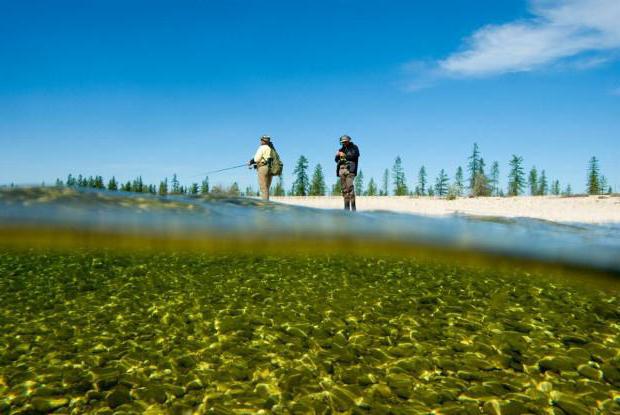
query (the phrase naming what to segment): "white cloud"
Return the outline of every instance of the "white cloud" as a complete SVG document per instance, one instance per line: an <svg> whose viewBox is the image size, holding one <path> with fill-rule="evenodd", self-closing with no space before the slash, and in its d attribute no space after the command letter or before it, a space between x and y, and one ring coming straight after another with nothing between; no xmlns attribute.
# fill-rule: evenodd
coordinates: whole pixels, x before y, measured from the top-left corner
<svg viewBox="0 0 620 415"><path fill-rule="evenodd" d="M531 18L498 25L488 25L476 31L466 42L464 49L437 62L436 75L455 77L482 77L505 73L530 71L562 61L573 59L576 68L585 69L602 64L614 50L620 49L620 0L530 0Z"/></svg>

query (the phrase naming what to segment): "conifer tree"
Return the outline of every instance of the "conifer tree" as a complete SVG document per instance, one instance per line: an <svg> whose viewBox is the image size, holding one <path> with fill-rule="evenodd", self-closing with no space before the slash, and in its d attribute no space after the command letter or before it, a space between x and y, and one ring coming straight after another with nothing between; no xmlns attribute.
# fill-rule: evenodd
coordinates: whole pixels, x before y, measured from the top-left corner
<svg viewBox="0 0 620 415"><path fill-rule="evenodd" d="M382 188L380 194L382 196L388 196L389 194L389 170L385 168L383 175L382 184Z"/></svg>
<svg viewBox="0 0 620 415"><path fill-rule="evenodd" d="M205 195L209 194L210 188L209 182L209 178L208 177L204 177L206 178L201 182L200 193L200 194Z"/></svg>
<svg viewBox="0 0 620 415"><path fill-rule="evenodd" d="M131 181L127 181L121 188L121 190L128 192L131 192L132 190L132 185Z"/></svg>
<svg viewBox="0 0 620 415"><path fill-rule="evenodd" d="M449 180L447 175L444 170L445 169L441 169L435 183L435 192L438 196L442 197L446 195L448 191L448 184Z"/></svg>
<svg viewBox="0 0 620 415"><path fill-rule="evenodd" d="M355 193L359 195L363 195L365 193L364 188L364 178L363 171L360 169L358 174L356 175L355 180Z"/></svg>
<svg viewBox="0 0 620 415"><path fill-rule="evenodd" d="M94 185L93 187L97 189L104 189L106 188L103 177L99 175L96 175L94 179Z"/></svg>
<svg viewBox="0 0 620 415"><path fill-rule="evenodd" d="M607 192L608 188L607 180L606 176L602 175L600 175L599 184L599 190L600 194L603 194Z"/></svg>
<svg viewBox="0 0 620 415"><path fill-rule="evenodd" d="M481 160L479 148L477 143L474 143L472 154L468 159L469 160L468 165L468 170L470 174L469 181L469 187L472 192L475 185L475 181L476 177L480 171L480 158Z"/></svg>
<svg viewBox="0 0 620 415"><path fill-rule="evenodd" d="M560 184L559 180L554 180L551 187L551 193L554 195L560 195L561 191L560 188Z"/></svg>
<svg viewBox="0 0 620 415"><path fill-rule="evenodd" d="M284 184L282 176L279 176L277 181L272 192L274 196L285 196L285 191Z"/></svg>
<svg viewBox="0 0 620 415"><path fill-rule="evenodd" d="M314 169L310 186L309 193L310 196L324 196L326 192L326 186L323 172L321 164L317 164Z"/></svg>
<svg viewBox="0 0 620 415"><path fill-rule="evenodd" d="M374 178L371 178L368 184L366 195L371 196L376 196L378 192L377 186L374 180Z"/></svg>
<svg viewBox="0 0 620 415"><path fill-rule="evenodd" d="M66 186L69 187L75 187L77 184L76 179L71 175L73 174L69 174L66 181Z"/></svg>
<svg viewBox="0 0 620 415"><path fill-rule="evenodd" d="M455 196L461 196L463 195L464 187L464 181L463 170L461 166L458 166L458 167L456 171L454 182L454 190Z"/></svg>
<svg viewBox="0 0 620 415"><path fill-rule="evenodd" d="M572 188L570 184L567 184L567 185L563 193L566 196L571 196L572 194Z"/></svg>
<svg viewBox="0 0 620 415"><path fill-rule="evenodd" d="M293 184L292 191L295 196L307 196L308 194L310 184L307 172L308 166L308 161L305 156L301 155L298 160L296 167L294 171L295 176L295 180Z"/></svg>
<svg viewBox="0 0 620 415"><path fill-rule="evenodd" d="M489 182L492 197L493 196L499 196L499 180L500 176L499 167L499 163L495 160L492 165L491 170Z"/></svg>
<svg viewBox="0 0 620 415"><path fill-rule="evenodd" d="M533 166L529 173L528 179L528 183L530 191L530 195L534 196L538 194L538 175L537 170L535 166Z"/></svg>
<svg viewBox="0 0 620 415"><path fill-rule="evenodd" d="M174 173L171 182L171 194L180 194L181 192L180 184L176 173Z"/></svg>
<svg viewBox="0 0 620 415"><path fill-rule="evenodd" d="M601 174L600 177L599 184L599 188L600 194L604 194L608 192L608 188L609 188L608 182L606 176Z"/></svg>
<svg viewBox="0 0 620 415"><path fill-rule="evenodd" d="M427 195L430 196L434 196L435 194L435 193L432 186L429 186L428 188Z"/></svg>
<svg viewBox="0 0 620 415"><path fill-rule="evenodd" d="M61 179L57 178L55 184L56 187L63 187L64 185L63 181Z"/></svg>
<svg viewBox="0 0 620 415"><path fill-rule="evenodd" d="M593 156L589 161L588 165L587 188L587 193L591 195L595 195L600 193L600 179L599 175L600 175L598 162L597 158Z"/></svg>
<svg viewBox="0 0 620 415"><path fill-rule="evenodd" d="M111 191L115 191L118 190L118 184L114 176L109 180L107 187L107 189Z"/></svg>
<svg viewBox="0 0 620 415"><path fill-rule="evenodd" d="M468 170L470 175L469 180L469 188L472 196L488 196L491 192L488 179L485 172L485 163L480 154L479 148L477 143L474 143L472 154L468 159Z"/></svg>
<svg viewBox="0 0 620 415"><path fill-rule="evenodd" d="M421 166L421 167L418 173L418 183L416 188L416 192L415 192L417 196L423 196L426 194L427 176L425 166Z"/></svg>
<svg viewBox="0 0 620 415"><path fill-rule="evenodd" d="M523 158L513 154L512 158L510 162L510 167L508 189L508 196L518 196L523 191L525 184L524 170L522 166Z"/></svg>
<svg viewBox="0 0 620 415"><path fill-rule="evenodd" d="M545 170L542 170L538 182L539 180L538 186L538 190L537 194L542 196L547 195L549 189L548 188L548 183Z"/></svg>
<svg viewBox="0 0 620 415"><path fill-rule="evenodd" d="M399 155L395 160L394 164L392 168L392 177L394 188L394 195L399 196L403 196L408 194L408 192L404 170L402 166L402 161Z"/></svg>
<svg viewBox="0 0 620 415"><path fill-rule="evenodd" d="M167 177L162 181L160 182L158 192L159 195L164 196L168 194L168 181Z"/></svg>
<svg viewBox="0 0 620 415"><path fill-rule="evenodd" d="M144 184L142 180L141 176L138 176L133 182L131 187L131 191L138 193L140 193L144 192Z"/></svg>
<svg viewBox="0 0 620 415"><path fill-rule="evenodd" d="M199 188L200 190L198 183L192 183L190 187L189 193L192 195L198 195L199 193Z"/></svg>

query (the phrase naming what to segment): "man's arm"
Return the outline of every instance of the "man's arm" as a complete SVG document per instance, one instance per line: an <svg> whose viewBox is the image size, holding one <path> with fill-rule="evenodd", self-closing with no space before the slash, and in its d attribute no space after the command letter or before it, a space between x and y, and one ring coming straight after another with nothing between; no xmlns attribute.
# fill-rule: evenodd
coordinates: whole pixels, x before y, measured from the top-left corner
<svg viewBox="0 0 620 415"><path fill-rule="evenodd" d="M340 162L341 156L343 150L344 149L340 148L337 153L335 157L335 162L338 163Z"/></svg>

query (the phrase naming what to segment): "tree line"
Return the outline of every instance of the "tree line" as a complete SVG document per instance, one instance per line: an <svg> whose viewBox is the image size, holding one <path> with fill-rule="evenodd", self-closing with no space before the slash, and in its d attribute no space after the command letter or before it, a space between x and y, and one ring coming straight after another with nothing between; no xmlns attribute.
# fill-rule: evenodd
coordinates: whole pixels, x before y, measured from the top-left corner
<svg viewBox="0 0 620 415"><path fill-rule="evenodd" d="M77 175L69 174L65 180L60 179L56 179L55 186L60 187L65 187L88 188L113 191L121 191L137 193L147 193L155 195L189 195L258 196L259 193L249 185L243 192L237 182L233 182L230 186L223 186L219 185L211 186L207 176L200 182L194 182L187 186L182 185L177 175L173 175L170 181L166 176L158 185L145 183L141 176L123 183L118 181L114 176L106 181L103 177L98 175L94 176ZM280 177L272 187L271 191L273 195L281 196L285 195L282 178Z"/></svg>
<svg viewBox="0 0 620 415"><path fill-rule="evenodd" d="M361 169L355 179L356 194L368 196L437 196L451 199L466 196L515 196L526 194L535 196L550 195L573 195L573 190L569 184L561 188L560 180L548 178L545 170L532 166L526 176L523 157L512 154L507 175L508 183L505 191L500 186L500 167L498 161L493 161L489 170L477 143L473 144L472 154L468 157L466 168L458 165L451 180L445 169L441 169L435 178L430 178L424 165L419 168L415 185L409 186L401 157L397 155L391 169L385 169L379 181L372 178L367 182ZM106 182L102 176L87 176L69 174L65 181L57 178L56 186L102 189L163 195L215 195L238 196L257 196L258 192L250 185L241 191L237 181L226 187L220 185L210 186L208 177L187 186L181 184L175 173L170 180L166 177L157 185L144 183L141 176L121 184L114 176ZM341 189L339 180L329 188L326 183L322 165L317 163L310 173L309 160L302 154L297 161L293 174L293 182L291 188L286 190L282 176L277 178L271 189L271 196L310 196L341 195ZM598 159L593 156L588 160L585 193L590 195L611 194L613 190L606 178L601 172Z"/></svg>
<svg viewBox="0 0 620 415"><path fill-rule="evenodd" d="M363 170L359 171L355 179L355 186L357 195L374 196L437 196L451 199L464 196L498 196L517 196L527 193L534 196L553 195L573 195L573 190L570 184L562 188L559 179L549 179L544 169L539 170L533 165L526 176L523 157L513 154L509 162L508 184L505 190L500 187L500 167L498 161L493 161L489 170L481 154L478 144L474 143L472 152L467 161L466 169L458 166L451 181L446 170L442 168L434 179L430 178L424 165L419 168L416 183L411 189L408 184L402 159L397 156L391 169L385 169L378 183L373 177L366 184ZM303 155L298 158L294 172L294 182L288 194L296 196L322 196L327 194L338 195L342 192L338 180L329 190L326 184L321 164L315 165L312 174L308 174L309 164L308 159ZM603 194L611 194L613 190L600 170L598 159L594 156L588 161L585 193L592 195Z"/></svg>

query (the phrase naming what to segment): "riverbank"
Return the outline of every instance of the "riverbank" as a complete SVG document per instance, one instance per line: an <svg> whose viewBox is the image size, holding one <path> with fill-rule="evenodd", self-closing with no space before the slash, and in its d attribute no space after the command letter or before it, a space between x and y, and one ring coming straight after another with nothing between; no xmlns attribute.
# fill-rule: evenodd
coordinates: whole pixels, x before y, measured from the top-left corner
<svg viewBox="0 0 620 415"><path fill-rule="evenodd" d="M581 196L569 197L547 196L538 196L470 198L458 198L454 200L449 200L431 197L390 196L386 197L376 196L357 197L357 207L359 211L387 211L432 216L442 216L458 214L476 216L503 217L525 217L552 221L556 222L605 223L620 223L620 196ZM273 201L286 204L316 208L331 209L342 209L342 197L326 196L324 197L272 197Z"/></svg>

